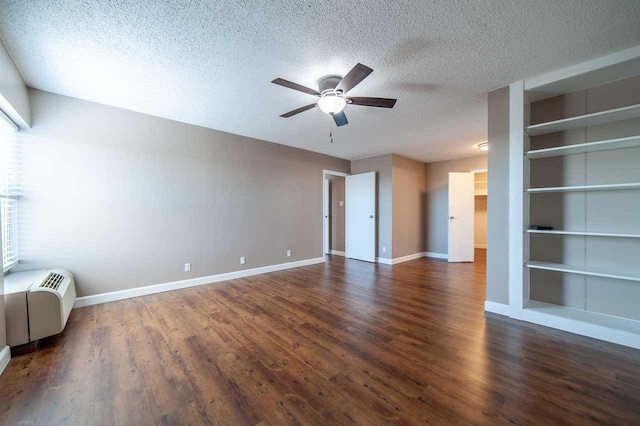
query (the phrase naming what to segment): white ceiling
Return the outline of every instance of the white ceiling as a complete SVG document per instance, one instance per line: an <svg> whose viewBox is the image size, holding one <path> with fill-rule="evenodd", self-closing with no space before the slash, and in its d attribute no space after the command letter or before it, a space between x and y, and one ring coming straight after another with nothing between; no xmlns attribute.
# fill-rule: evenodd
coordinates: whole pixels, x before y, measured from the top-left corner
<svg viewBox="0 0 640 426"><path fill-rule="evenodd" d="M159 1L145 0L40 0L22 1L0 0L0 35L28 85L35 88L350 159L393 152L427 162L477 155L474 145L487 139L486 93L511 82L640 44L640 1L636 0L493 0L391 1L387 0L315 1L277 0ZM328 142L332 119L315 109L284 120L279 114L313 102L315 98L269 83L277 76L315 88L318 77L329 74L344 74L358 61L375 69L350 95L398 98L394 110L347 106L346 113L351 124L334 130L334 144Z"/></svg>

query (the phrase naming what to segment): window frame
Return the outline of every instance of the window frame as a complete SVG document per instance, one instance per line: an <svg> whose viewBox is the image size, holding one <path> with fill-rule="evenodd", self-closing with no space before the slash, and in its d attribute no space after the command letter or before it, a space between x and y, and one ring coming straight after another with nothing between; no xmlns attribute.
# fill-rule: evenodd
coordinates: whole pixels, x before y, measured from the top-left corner
<svg viewBox="0 0 640 426"><path fill-rule="evenodd" d="M12 224L14 228L14 233L17 239L17 205L18 201L17 184L17 138L14 134L12 141L9 142L15 145L8 148L8 151L15 150L12 154L14 163L13 172L13 179L8 180L13 183L14 191L10 190L5 193L0 193L0 199L13 200L15 201L16 216L15 223ZM16 241L14 247L16 252L15 257L5 265L5 257L4 236L0 236L0 248L2 252L3 270L3 274L5 274L19 263L18 241ZM0 109L0 133L4 134L12 132L17 133L20 128ZM0 234L6 228L0 216ZM5 176L0 175L0 182L4 183ZM7 173L3 169L1 173ZM1 144L6 141L0 141ZM4 188L0 187L0 191Z"/></svg>

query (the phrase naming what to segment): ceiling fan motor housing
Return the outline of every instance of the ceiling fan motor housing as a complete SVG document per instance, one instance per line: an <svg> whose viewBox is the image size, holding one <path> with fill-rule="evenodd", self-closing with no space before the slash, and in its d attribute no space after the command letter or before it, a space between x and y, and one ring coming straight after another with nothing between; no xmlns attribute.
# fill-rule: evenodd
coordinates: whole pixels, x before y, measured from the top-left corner
<svg viewBox="0 0 640 426"><path fill-rule="evenodd" d="M335 89L342 79L342 77L338 76L325 76L318 81L319 91L321 94L327 91L332 91Z"/></svg>

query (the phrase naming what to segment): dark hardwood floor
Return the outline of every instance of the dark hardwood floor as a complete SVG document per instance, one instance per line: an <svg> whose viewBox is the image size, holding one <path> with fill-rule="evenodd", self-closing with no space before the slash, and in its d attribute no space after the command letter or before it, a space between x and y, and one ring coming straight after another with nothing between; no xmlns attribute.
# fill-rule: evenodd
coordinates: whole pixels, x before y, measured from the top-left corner
<svg viewBox="0 0 640 426"><path fill-rule="evenodd" d="M64 334L43 341L35 352L15 356L0 379L0 424L336 424L388 424L585 424L598 423L640 424L640 351L483 313L485 269L483 259L475 264L457 264L421 259L393 266L377 265L331 257L329 263L73 310Z"/></svg>

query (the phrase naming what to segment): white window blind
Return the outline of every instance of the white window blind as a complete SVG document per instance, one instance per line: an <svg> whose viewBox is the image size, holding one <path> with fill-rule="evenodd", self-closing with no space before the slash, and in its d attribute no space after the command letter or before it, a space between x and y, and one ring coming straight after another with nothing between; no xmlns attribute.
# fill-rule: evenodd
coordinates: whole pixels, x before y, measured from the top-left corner
<svg viewBox="0 0 640 426"><path fill-rule="evenodd" d="M0 217L2 240L3 271L18 261L17 233L17 205L18 199L17 176L17 153L16 128L8 122L9 121L3 116L0 119ZM4 114L0 110L0 116Z"/></svg>

